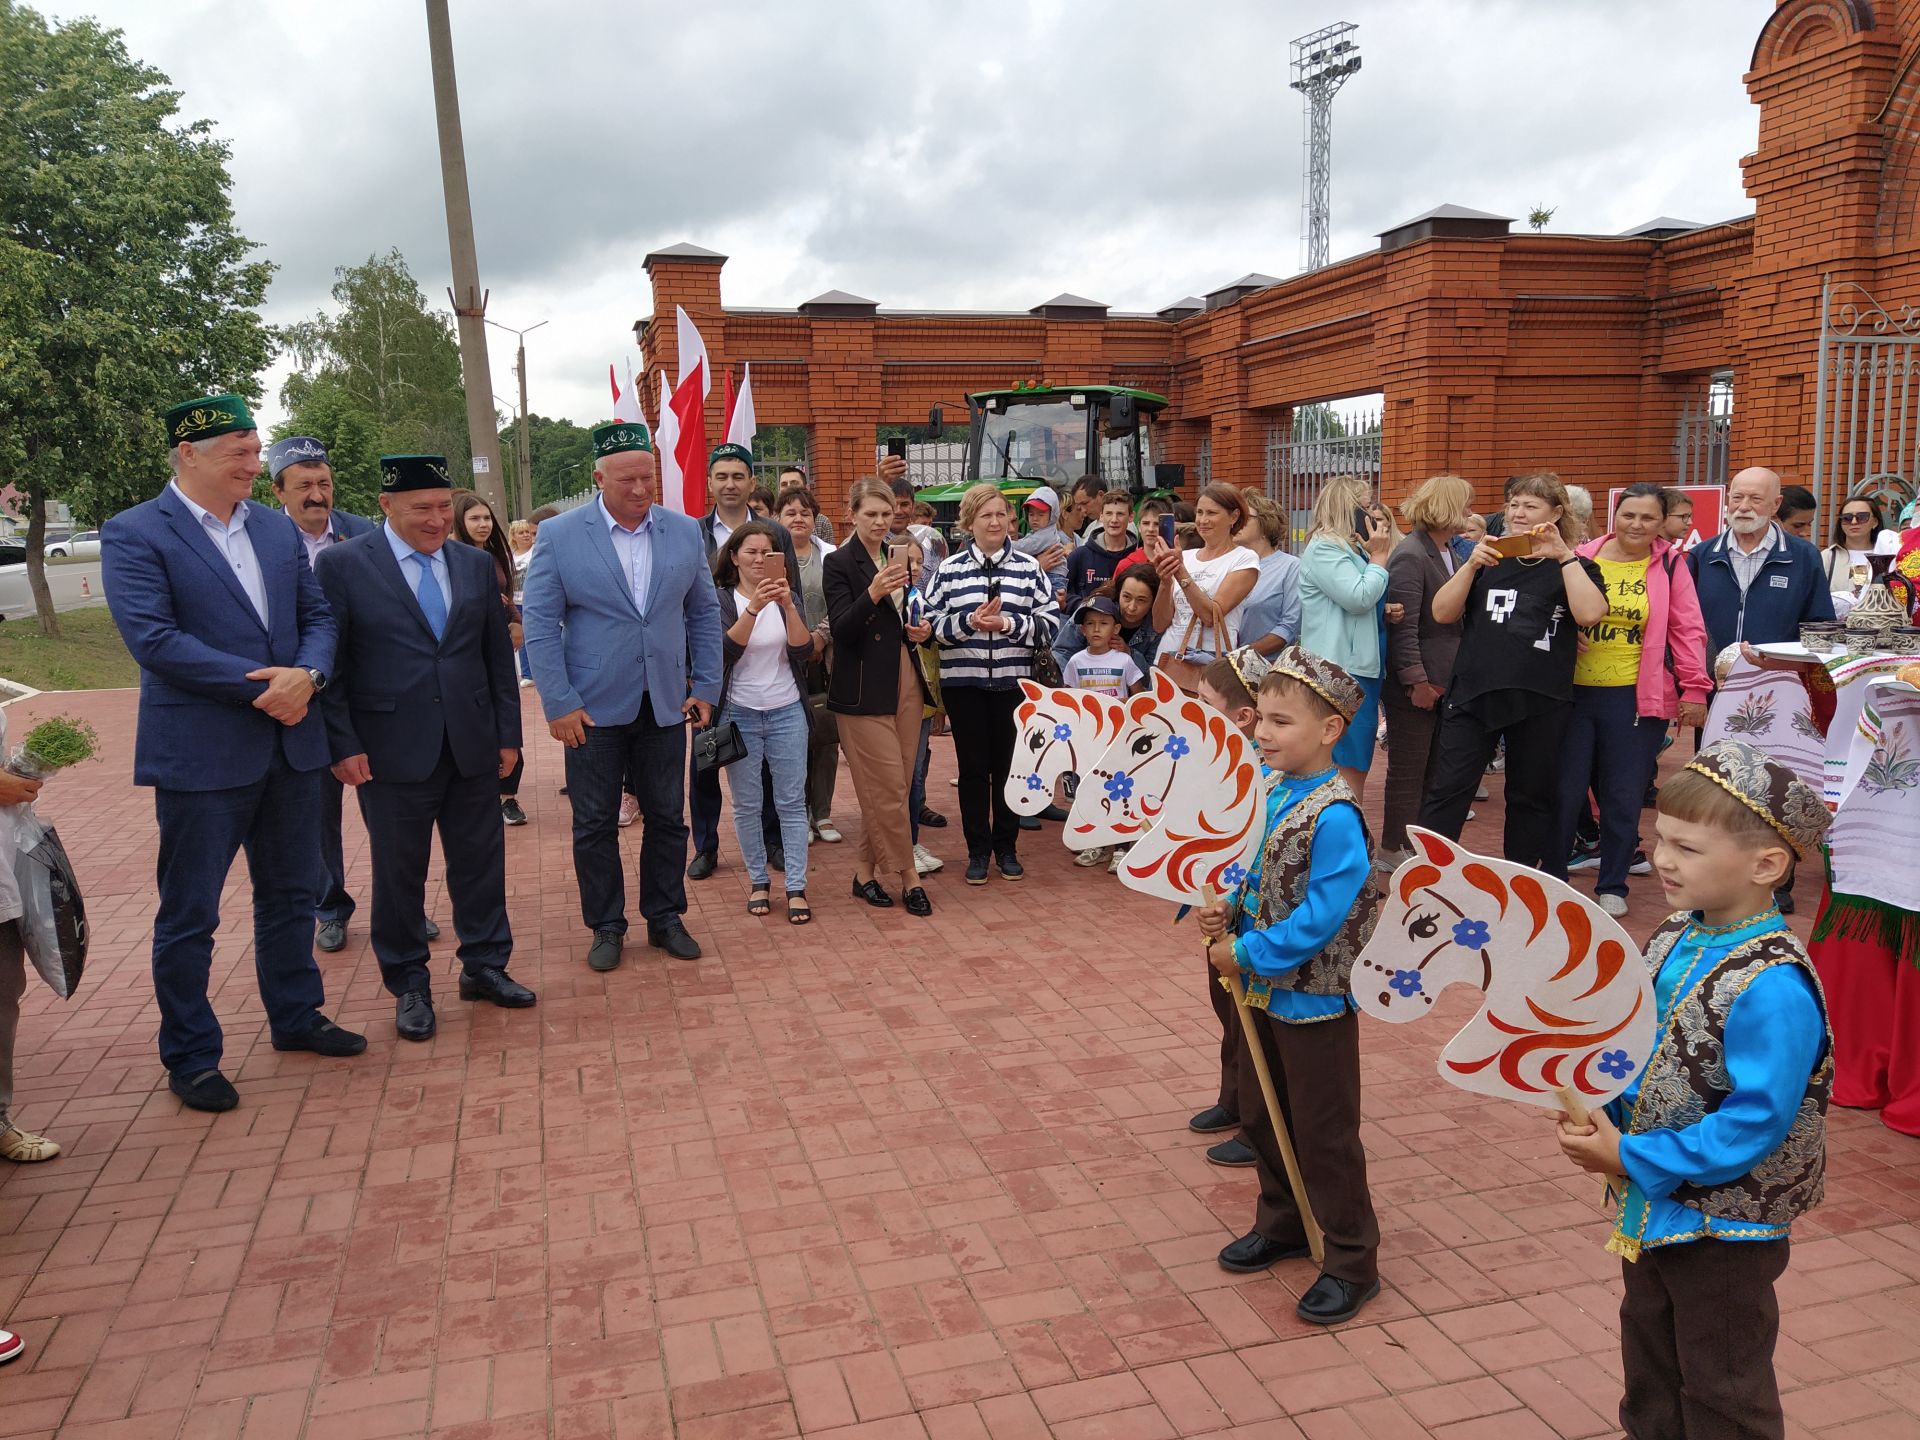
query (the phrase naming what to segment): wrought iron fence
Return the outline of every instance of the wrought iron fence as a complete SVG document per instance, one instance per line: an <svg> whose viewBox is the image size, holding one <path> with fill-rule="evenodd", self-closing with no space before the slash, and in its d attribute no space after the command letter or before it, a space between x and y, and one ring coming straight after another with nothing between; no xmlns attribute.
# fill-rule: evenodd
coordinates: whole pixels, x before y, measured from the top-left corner
<svg viewBox="0 0 1920 1440"><path fill-rule="evenodd" d="M1915 493L1914 475L1920 467L1920 389L1920 309L1908 304L1886 307L1860 285L1827 277L1823 282L1816 370L1814 453L1809 481L1823 522L1848 497L1867 492L1904 503Z"/></svg>
<svg viewBox="0 0 1920 1440"><path fill-rule="evenodd" d="M1710 379L1707 393L1683 403L1673 442L1676 486L1724 486L1727 482L1733 412L1733 373L1717 371Z"/></svg>
<svg viewBox="0 0 1920 1440"><path fill-rule="evenodd" d="M1383 449L1382 410L1370 410L1342 415L1323 404L1293 410L1290 425L1274 424L1267 429L1264 448L1264 479L1266 492L1290 517L1285 548L1297 554L1304 546L1312 510L1327 479L1351 474L1365 479L1375 496L1379 493Z"/></svg>

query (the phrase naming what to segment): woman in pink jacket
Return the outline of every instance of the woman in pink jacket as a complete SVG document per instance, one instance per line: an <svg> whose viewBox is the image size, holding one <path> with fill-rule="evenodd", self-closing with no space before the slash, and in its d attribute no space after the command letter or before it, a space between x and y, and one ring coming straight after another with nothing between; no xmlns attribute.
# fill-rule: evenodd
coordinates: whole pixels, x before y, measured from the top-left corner
<svg viewBox="0 0 1920 1440"><path fill-rule="evenodd" d="M1596 625L1582 627L1574 677L1573 708L1564 743L1560 813L1563 840L1558 855L1571 856L1577 822L1590 789L1598 802L1601 843L1596 895L1601 908L1616 916L1626 914L1627 876L1634 863L1639 815L1669 724L1677 719L1683 727L1703 725L1710 683L1707 671L1706 629L1685 557L1659 536L1666 517L1665 491L1655 483L1630 485L1616 507L1613 532L1580 546L1577 553L1599 564L1609 610Z"/></svg>

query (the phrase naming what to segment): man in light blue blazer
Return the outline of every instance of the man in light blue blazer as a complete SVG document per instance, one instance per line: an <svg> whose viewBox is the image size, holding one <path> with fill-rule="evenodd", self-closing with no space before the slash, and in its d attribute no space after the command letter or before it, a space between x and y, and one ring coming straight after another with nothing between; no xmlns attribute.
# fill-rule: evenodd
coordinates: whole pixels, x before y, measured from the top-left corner
<svg viewBox="0 0 1920 1440"><path fill-rule="evenodd" d="M246 849L253 890L255 968L273 1048L345 1057L365 1050L365 1037L341 1029L320 1013L324 989L312 950L321 774L331 760L325 726L315 699L333 663L337 631L295 531L280 514L247 499L261 462L257 429L241 397L221 394L175 405L164 417L174 480L158 497L110 518L102 528L102 583L117 627L142 673L134 783L154 787L159 843L152 962L160 1015L159 1048L172 1091L191 1108L219 1112L237 1104L237 1091L221 1072L223 1035L207 995L221 892L237 850Z"/></svg>
<svg viewBox="0 0 1920 1440"><path fill-rule="evenodd" d="M709 725L723 675L718 603L698 521L655 505L657 470L646 425L618 421L592 431L597 499L540 525L521 596L524 648L551 732L566 748L567 785L573 809L574 857L585 925L594 933L587 963L598 972L618 967L627 924L617 825L623 778L630 774L638 785L643 827L638 887L650 945L680 959L698 959L701 949L683 925L688 829L684 811L687 717Z"/></svg>

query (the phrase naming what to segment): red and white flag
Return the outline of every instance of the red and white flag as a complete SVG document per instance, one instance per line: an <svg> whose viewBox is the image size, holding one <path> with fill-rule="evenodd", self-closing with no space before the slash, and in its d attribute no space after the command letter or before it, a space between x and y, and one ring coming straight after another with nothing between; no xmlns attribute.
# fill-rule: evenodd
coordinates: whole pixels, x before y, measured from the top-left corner
<svg viewBox="0 0 1920 1440"><path fill-rule="evenodd" d="M751 383L750 361L743 368L740 388L736 393L733 388L731 370L727 372L725 402L723 406L725 441L751 450L757 429Z"/></svg>
<svg viewBox="0 0 1920 1440"><path fill-rule="evenodd" d="M617 421L645 423L638 390L632 379L630 360L627 367L627 384L624 391L616 378L614 365L609 364L609 378L613 401L610 418Z"/></svg>
<svg viewBox="0 0 1920 1440"><path fill-rule="evenodd" d="M658 495L660 503L683 513L690 513L684 502L684 489L677 453L677 423L672 404L672 394L664 370L659 377L660 389L659 421L654 433L655 452L659 479Z"/></svg>
<svg viewBox="0 0 1920 1440"><path fill-rule="evenodd" d="M683 307L676 306L678 353L678 378L668 405L676 424L673 448L680 480L682 510L689 515L702 515L707 509L706 473L708 450L704 402L710 390L711 368L702 336Z"/></svg>

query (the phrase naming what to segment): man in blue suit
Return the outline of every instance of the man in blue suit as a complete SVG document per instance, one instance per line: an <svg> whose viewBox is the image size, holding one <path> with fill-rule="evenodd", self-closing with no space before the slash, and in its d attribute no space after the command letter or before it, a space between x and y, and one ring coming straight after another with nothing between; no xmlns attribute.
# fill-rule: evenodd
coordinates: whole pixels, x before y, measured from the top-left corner
<svg viewBox="0 0 1920 1440"><path fill-rule="evenodd" d="M333 474L328 453L318 440L309 436L288 436L267 447L265 458L275 498L300 534L309 567L327 547L374 528L373 522L333 508ZM345 887L342 837L343 787L330 771L323 771L320 849L324 866L315 918L318 923L315 945L323 952L336 952L344 947L346 924L357 905Z"/></svg>
<svg viewBox="0 0 1920 1440"><path fill-rule="evenodd" d="M172 1091L191 1108L219 1112L237 1104L237 1092L220 1070L224 1039L207 994L220 894L236 851L245 848L253 887L255 969L274 1048L346 1057L365 1050L365 1038L338 1027L320 1013L325 991L312 951L320 782L329 757L322 715L309 705L333 663L336 629L294 531L273 511L247 499L261 462L257 428L241 397L221 394L184 402L164 416L173 480L159 496L109 519L102 530L103 585L119 632L142 671L134 782L154 787L159 844L152 964L160 1014L159 1049Z"/></svg>
<svg viewBox="0 0 1920 1440"><path fill-rule="evenodd" d="M396 998L396 1030L402 1039L424 1041L435 1033L424 900L432 833L438 825L463 970L458 995L514 1009L534 1005L535 993L506 976L513 943L506 910L504 829L498 822L498 781L518 763L521 734L518 679L492 558L470 545L446 543L453 521L451 477L444 457L400 455L380 458L384 527L322 551L315 569L339 631L335 677L323 698L335 778L357 788L373 860L372 943L386 987Z"/></svg>
<svg viewBox="0 0 1920 1440"><path fill-rule="evenodd" d="M640 862L640 907L651 945L684 960L702 953L681 919L687 907L684 877L688 831L684 811L687 717L709 725L722 681L721 633L715 589L696 520L658 507L652 439L643 423L604 424L592 433L597 499L540 525L522 594L524 647L552 734L564 744L583 919L594 935L587 962L599 972L617 968L628 923L616 825L624 775L636 779L644 829Z"/></svg>

